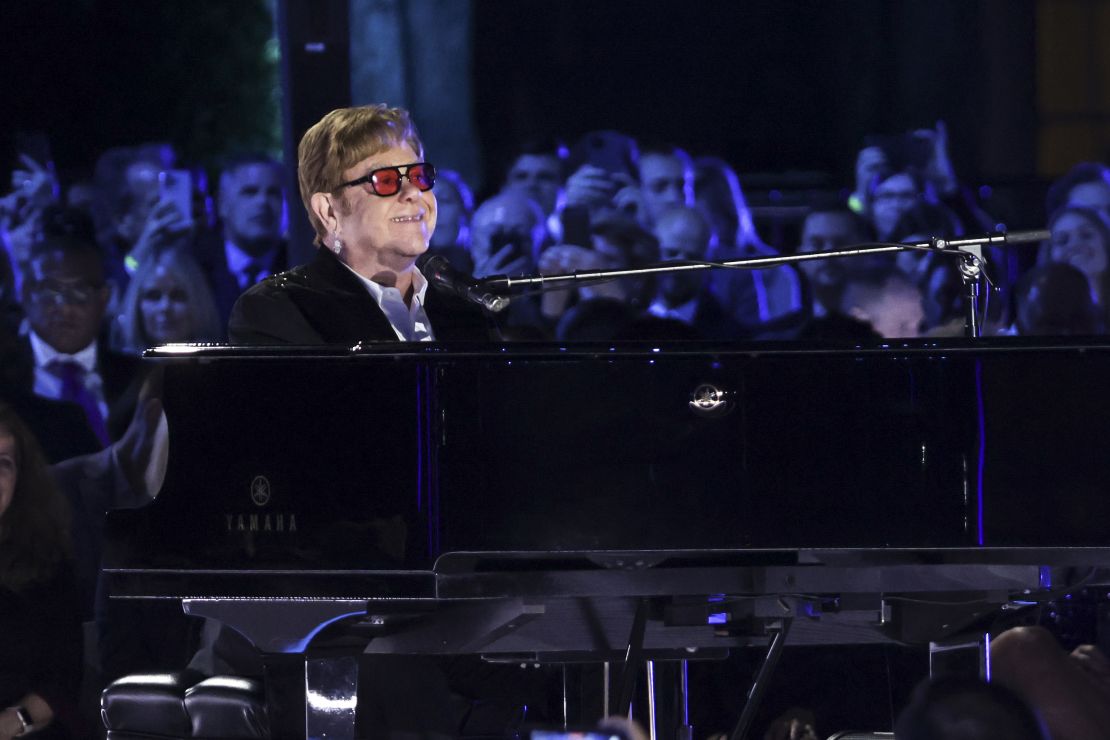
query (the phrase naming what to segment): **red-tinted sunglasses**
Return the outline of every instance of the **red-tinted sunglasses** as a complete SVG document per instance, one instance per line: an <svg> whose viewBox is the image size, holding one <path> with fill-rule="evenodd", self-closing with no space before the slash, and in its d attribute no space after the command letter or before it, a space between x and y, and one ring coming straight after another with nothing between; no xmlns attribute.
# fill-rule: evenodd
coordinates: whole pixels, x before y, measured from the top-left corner
<svg viewBox="0 0 1110 740"><path fill-rule="evenodd" d="M341 189L357 185L365 185L365 190L369 193L383 197L391 196L400 191L402 178L406 178L422 192L430 191L435 183L435 167L430 163L423 162L393 167L386 167L373 170L363 177L341 184Z"/></svg>

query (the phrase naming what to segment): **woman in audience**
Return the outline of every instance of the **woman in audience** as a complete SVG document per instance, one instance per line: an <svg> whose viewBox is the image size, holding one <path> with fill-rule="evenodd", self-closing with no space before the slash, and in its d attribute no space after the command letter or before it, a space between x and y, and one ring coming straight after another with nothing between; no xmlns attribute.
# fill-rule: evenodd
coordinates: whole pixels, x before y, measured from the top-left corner
<svg viewBox="0 0 1110 740"><path fill-rule="evenodd" d="M1095 162L1081 162L1072 167L1067 173L1058 179L1049 187L1046 198L1046 213L1051 214L1066 204L1082 205L1100 211L1106 216L1110 217L1110 168L1103 164Z"/></svg>
<svg viewBox="0 0 1110 740"><path fill-rule="evenodd" d="M711 221L715 236L708 259L722 261L739 258L778 255L777 251L759 237L735 170L723 160L713 157L700 157L695 162L694 200ZM746 326L764 325L769 328L777 324L794 325L802 310L802 285L800 275L793 267L781 267L755 271L718 270L710 276L710 289L734 320ZM750 309L753 303L758 307L754 315Z"/></svg>
<svg viewBox="0 0 1110 740"><path fill-rule="evenodd" d="M4 740L33 731L36 738L70 738L81 672L82 649L75 579L71 560L67 510L48 473L45 460L36 440L8 405L0 403L0 708L0 740Z"/></svg>
<svg viewBox="0 0 1110 740"><path fill-rule="evenodd" d="M130 282L123 299L119 325L118 345L125 350L138 353L150 347L169 343L219 340L223 334L213 296L201 270L190 256L179 250L169 250L142 264Z"/></svg>
<svg viewBox="0 0 1110 740"><path fill-rule="evenodd" d="M1110 224L1098 211L1084 206L1069 204L1058 209L1049 219L1048 227L1052 234L1052 240L1042 245L1038 258L1038 264L1055 263L1069 264L1081 271L1087 278L1094 301L1098 304L1102 303L1102 287L1110 260Z"/></svg>
<svg viewBox="0 0 1110 740"><path fill-rule="evenodd" d="M474 271L470 255L470 226L475 206L472 191L459 173L452 170L438 170L436 176L437 214L437 226L429 244L429 254L441 254L457 269L468 273Z"/></svg>
<svg viewBox="0 0 1110 740"><path fill-rule="evenodd" d="M1015 327L1017 334L1025 336L1070 335L1091 335L1102 331L1099 314L1092 298L1087 278L1081 271L1069 264L1057 262L1052 262L1035 268L1022 277L1015 291L1016 317Z"/></svg>

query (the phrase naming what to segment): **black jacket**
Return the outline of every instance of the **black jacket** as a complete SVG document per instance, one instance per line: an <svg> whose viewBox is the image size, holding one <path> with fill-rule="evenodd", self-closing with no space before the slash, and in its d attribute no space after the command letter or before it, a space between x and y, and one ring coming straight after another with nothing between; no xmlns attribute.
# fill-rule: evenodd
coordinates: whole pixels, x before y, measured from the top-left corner
<svg viewBox="0 0 1110 740"><path fill-rule="evenodd" d="M213 232L208 232L199 237L194 247L194 254L201 269L208 279L221 321L226 323L234 304L242 292L237 277L231 271L227 263L223 234L218 230ZM284 241L277 248L267 269L273 276L287 269L287 246Z"/></svg>
<svg viewBox="0 0 1110 740"><path fill-rule="evenodd" d="M398 341L390 323L362 282L326 248L320 248L309 263L265 279L245 292L234 305L229 322L229 335L232 345L350 345L362 341ZM426 293L425 307L437 341L484 341L493 338L490 326L480 309L453 297L437 293L431 285Z"/></svg>

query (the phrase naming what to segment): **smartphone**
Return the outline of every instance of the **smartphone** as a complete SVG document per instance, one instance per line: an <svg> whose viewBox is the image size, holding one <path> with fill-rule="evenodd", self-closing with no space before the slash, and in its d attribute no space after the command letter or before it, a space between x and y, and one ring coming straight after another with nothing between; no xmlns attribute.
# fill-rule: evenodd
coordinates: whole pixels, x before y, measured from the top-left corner
<svg viewBox="0 0 1110 740"><path fill-rule="evenodd" d="M574 245L589 249L593 247L591 225L588 209L583 206L569 206L564 209L562 216L563 232L563 243Z"/></svg>
<svg viewBox="0 0 1110 740"><path fill-rule="evenodd" d="M584 164L589 164L611 173L632 177L634 173L634 164L637 159L636 145L632 139L616 131L596 131L584 135L574 146L570 152L568 162L570 171L575 171Z"/></svg>
<svg viewBox="0 0 1110 740"><path fill-rule="evenodd" d="M501 229L493 233L490 238L490 256L507 246L511 246L508 256L503 261L503 265L529 255L530 249L527 235L508 230Z"/></svg>
<svg viewBox="0 0 1110 740"><path fill-rule="evenodd" d="M168 170L159 173L159 190L161 199L171 201L185 220L191 222L193 218L193 199L192 176L188 170Z"/></svg>

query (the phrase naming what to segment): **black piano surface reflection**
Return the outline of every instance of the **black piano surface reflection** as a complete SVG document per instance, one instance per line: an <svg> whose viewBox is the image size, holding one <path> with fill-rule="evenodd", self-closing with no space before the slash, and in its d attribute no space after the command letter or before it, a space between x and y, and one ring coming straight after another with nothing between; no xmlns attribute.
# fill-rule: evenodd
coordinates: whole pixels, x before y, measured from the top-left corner
<svg viewBox="0 0 1110 740"><path fill-rule="evenodd" d="M883 599L895 593L990 593L995 606L1023 593L1059 587L1061 574L1091 580L1110 560L1110 481L1110 344L995 339L904 342L863 347L776 345L463 346L386 344L350 349L162 348L147 355L165 366L165 406L170 438L167 476L158 498L142 509L111 512L106 523L104 568L116 597L183 599L190 613L218 617L240 630L266 653L306 653L345 620L360 625L369 648L541 656L623 654L641 600L653 598L643 650L765 642L769 621L818 612L833 596L868 594L846 640L884 639ZM391 614L414 626L409 644ZM722 629L712 615L747 628Z"/></svg>

